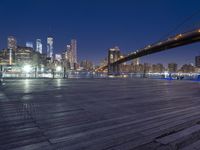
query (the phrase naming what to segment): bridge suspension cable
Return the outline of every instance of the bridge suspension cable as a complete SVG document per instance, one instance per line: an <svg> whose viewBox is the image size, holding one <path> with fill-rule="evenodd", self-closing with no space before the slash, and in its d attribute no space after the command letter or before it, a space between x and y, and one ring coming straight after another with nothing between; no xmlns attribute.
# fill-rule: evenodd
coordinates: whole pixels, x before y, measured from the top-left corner
<svg viewBox="0 0 200 150"><path fill-rule="evenodd" d="M199 14L200 14L200 9L196 11L192 14L186 17L183 21L178 24L170 31L159 39L160 42L161 40L165 39L171 35L174 35L174 31L175 32L179 29L189 21L193 19L193 18ZM195 30L193 29L195 28L191 29L191 30Z"/></svg>

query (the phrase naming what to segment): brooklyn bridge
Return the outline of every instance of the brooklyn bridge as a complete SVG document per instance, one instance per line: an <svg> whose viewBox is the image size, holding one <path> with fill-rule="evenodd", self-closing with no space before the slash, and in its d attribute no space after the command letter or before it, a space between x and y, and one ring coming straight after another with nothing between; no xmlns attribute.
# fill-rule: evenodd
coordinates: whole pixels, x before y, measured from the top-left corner
<svg viewBox="0 0 200 150"><path fill-rule="evenodd" d="M134 51L126 56L122 58L120 58L120 56L119 51L112 50L109 50L108 55L108 64L97 69L96 71L102 71L106 69L107 67L108 71L108 74L111 75L119 75L120 73L120 69L119 65L125 62L144 56L168 50L174 48L190 44L200 41L200 29L196 29L189 32L187 32L181 33L171 37L169 37L165 40L157 42L153 44L148 45L145 47L138 50Z"/></svg>

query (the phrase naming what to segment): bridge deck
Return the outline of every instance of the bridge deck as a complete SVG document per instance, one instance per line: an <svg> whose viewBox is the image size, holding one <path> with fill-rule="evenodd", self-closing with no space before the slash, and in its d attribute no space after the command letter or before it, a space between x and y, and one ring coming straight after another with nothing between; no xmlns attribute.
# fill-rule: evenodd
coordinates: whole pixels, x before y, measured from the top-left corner
<svg viewBox="0 0 200 150"><path fill-rule="evenodd" d="M143 150L168 148L171 149L183 149L185 150L200 149L200 83L196 82L182 81L151 80L145 79L108 79L84 80L8 80L4 86L0 88L0 149L5 150L9 149L22 150L28 149L31 150L60 149L65 150L100 150L105 149L126 150L137 149Z"/></svg>

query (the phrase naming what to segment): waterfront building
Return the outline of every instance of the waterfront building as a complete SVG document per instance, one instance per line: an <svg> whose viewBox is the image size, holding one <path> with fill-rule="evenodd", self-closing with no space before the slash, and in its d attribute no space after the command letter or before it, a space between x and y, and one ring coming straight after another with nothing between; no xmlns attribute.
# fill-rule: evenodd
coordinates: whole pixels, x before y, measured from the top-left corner
<svg viewBox="0 0 200 150"><path fill-rule="evenodd" d="M74 39L72 39L71 42L71 48L73 63L76 64L77 64L77 41Z"/></svg>
<svg viewBox="0 0 200 150"><path fill-rule="evenodd" d="M36 39L36 52L40 52L38 53L42 54L42 43L41 39Z"/></svg>
<svg viewBox="0 0 200 150"><path fill-rule="evenodd" d="M157 63L159 64L153 64L152 67L152 72L155 73L161 73L165 71L165 66L164 68L163 64Z"/></svg>
<svg viewBox="0 0 200 150"><path fill-rule="evenodd" d="M33 49L34 47L33 46L33 42L26 42L26 47L28 47Z"/></svg>
<svg viewBox="0 0 200 150"><path fill-rule="evenodd" d="M7 45L8 49L11 49L15 51L17 48L17 41L15 37L13 36L9 36L8 39L8 47Z"/></svg>
<svg viewBox="0 0 200 150"><path fill-rule="evenodd" d="M55 60L59 61L60 63L62 59L62 55L60 54L55 54Z"/></svg>
<svg viewBox="0 0 200 150"><path fill-rule="evenodd" d="M195 67L193 65L189 64L185 64L181 67L180 72L185 73L194 73L195 71Z"/></svg>
<svg viewBox="0 0 200 150"><path fill-rule="evenodd" d="M51 59L53 59L53 37L47 37L47 57Z"/></svg>
<svg viewBox="0 0 200 150"><path fill-rule="evenodd" d="M15 64L19 65L26 64L31 64L32 62L32 60L33 48L30 47L18 46L14 56L14 60Z"/></svg>
<svg viewBox="0 0 200 150"><path fill-rule="evenodd" d="M8 49L4 49L0 51L0 65L8 65L9 63L9 53Z"/></svg>
<svg viewBox="0 0 200 150"><path fill-rule="evenodd" d="M178 65L175 63L169 63L168 66L168 72L172 73L176 73L178 68Z"/></svg>
<svg viewBox="0 0 200 150"><path fill-rule="evenodd" d="M84 60L80 62L80 67L84 69L84 70L91 71L93 70L93 65L92 61L86 60Z"/></svg>
<svg viewBox="0 0 200 150"><path fill-rule="evenodd" d="M70 45L67 45L65 55L65 59L68 63L69 62L70 67L69 68L69 69L74 70L77 68L77 41L74 39L72 39Z"/></svg>
<svg viewBox="0 0 200 150"><path fill-rule="evenodd" d="M152 65L148 63L144 63L144 71L143 69L144 73L146 73L152 72Z"/></svg>
<svg viewBox="0 0 200 150"><path fill-rule="evenodd" d="M195 65L196 67L200 67L200 56L196 56L195 59Z"/></svg>

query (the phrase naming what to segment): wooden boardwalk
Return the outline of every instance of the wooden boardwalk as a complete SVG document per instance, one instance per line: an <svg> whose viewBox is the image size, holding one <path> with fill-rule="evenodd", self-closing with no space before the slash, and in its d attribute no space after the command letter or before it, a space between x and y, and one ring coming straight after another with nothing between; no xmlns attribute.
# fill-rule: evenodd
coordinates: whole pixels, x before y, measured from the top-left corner
<svg viewBox="0 0 200 150"><path fill-rule="evenodd" d="M7 80L5 85L0 87L0 150L135 150L174 150L178 149L183 150L200 150L200 82L184 81L151 80L147 79L94 79L64 80L60 79L50 80L36 80Z"/></svg>

